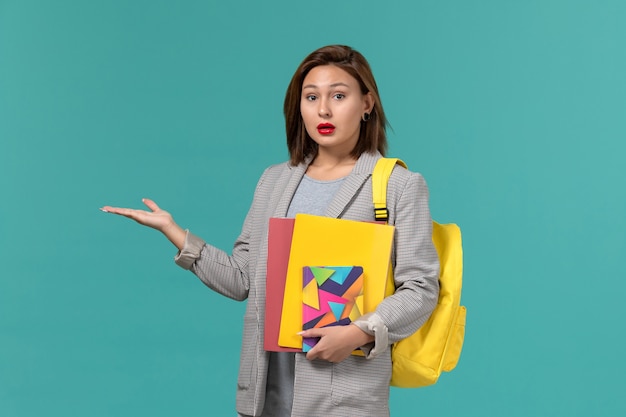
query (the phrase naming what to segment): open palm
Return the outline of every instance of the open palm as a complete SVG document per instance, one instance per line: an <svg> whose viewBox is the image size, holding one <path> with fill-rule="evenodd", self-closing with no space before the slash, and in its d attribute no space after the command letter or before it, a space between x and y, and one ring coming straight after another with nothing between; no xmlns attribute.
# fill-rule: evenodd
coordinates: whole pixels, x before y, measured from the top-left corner
<svg viewBox="0 0 626 417"><path fill-rule="evenodd" d="M160 209L156 203L149 199L142 199L143 202L151 211L135 209L105 206L100 209L103 211L119 215L132 219L141 224L155 229L161 231L173 224L173 217L167 211Z"/></svg>

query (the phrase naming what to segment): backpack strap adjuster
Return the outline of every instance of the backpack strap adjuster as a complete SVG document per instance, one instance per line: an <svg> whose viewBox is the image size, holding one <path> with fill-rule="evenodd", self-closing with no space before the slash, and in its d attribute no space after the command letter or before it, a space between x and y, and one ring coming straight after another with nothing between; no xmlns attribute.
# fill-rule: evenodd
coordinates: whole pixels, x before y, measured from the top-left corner
<svg viewBox="0 0 626 417"><path fill-rule="evenodd" d="M375 207L374 210L374 216L376 221L382 221L387 222L389 217L389 210L385 207Z"/></svg>

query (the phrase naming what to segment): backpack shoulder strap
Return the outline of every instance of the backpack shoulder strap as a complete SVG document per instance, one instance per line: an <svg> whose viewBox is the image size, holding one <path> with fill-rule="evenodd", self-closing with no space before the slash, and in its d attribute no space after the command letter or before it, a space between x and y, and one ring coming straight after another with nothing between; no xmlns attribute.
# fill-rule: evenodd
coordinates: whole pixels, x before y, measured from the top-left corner
<svg viewBox="0 0 626 417"><path fill-rule="evenodd" d="M406 168L408 167L403 161L397 158L380 158L377 162L372 174L372 192L374 208L375 218L378 221L388 221L388 212L386 199L387 191L387 183L395 165L398 164Z"/></svg>

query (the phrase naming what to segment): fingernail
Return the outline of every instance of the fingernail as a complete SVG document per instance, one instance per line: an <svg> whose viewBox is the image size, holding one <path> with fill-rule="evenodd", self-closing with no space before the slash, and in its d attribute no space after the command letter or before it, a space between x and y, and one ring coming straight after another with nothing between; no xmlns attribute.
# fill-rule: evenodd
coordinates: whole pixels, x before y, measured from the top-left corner
<svg viewBox="0 0 626 417"><path fill-rule="evenodd" d="M108 213L108 210L106 210L103 208L98 209L104 212Z"/></svg>
<svg viewBox="0 0 626 417"><path fill-rule="evenodd" d="M301 335L305 332L303 331L299 332L298 331L297 335Z"/></svg>

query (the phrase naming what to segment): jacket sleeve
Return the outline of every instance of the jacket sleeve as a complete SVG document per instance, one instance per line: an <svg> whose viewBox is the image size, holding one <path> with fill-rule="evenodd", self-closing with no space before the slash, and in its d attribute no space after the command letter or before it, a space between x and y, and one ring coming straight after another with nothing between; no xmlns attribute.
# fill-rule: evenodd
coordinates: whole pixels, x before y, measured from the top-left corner
<svg viewBox="0 0 626 417"><path fill-rule="evenodd" d="M265 172L257 184L253 202L244 222L241 232L234 245L231 255L211 245L188 231L183 249L175 256L175 262L184 269L189 269L207 286L220 294L239 301L246 299L250 288L249 269L249 252L251 229L255 204L257 200L257 192L265 177Z"/></svg>
<svg viewBox="0 0 626 417"><path fill-rule="evenodd" d="M421 175L416 173L408 173L408 177L404 183L395 185L400 192L394 200L395 206L390 207L390 219L395 226L393 267L396 292L382 301L374 312L361 318L355 322L362 330L375 336L374 348L369 352L368 357L373 357L386 350L389 345L409 336L426 322L437 304L439 292L439 259L432 240L432 222L428 202L428 189L425 181Z"/></svg>

